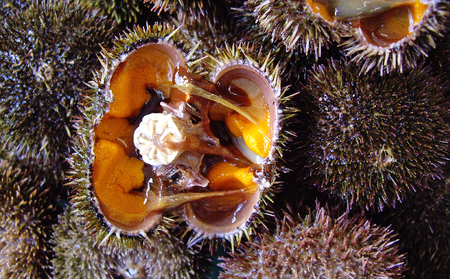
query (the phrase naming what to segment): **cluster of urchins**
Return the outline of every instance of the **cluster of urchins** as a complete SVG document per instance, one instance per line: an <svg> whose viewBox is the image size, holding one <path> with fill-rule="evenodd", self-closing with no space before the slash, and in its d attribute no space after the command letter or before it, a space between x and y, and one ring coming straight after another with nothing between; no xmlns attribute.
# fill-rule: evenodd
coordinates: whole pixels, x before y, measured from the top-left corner
<svg viewBox="0 0 450 279"><path fill-rule="evenodd" d="M435 47L435 42L448 26L450 4L445 0L374 0L370 1L316 0L283 1L267 0L227 1L216 5L239 4L236 14L257 25L246 27L255 43L244 40L239 43L224 44L219 37L206 37L223 48L216 50L205 48L205 38L198 38L207 29L194 31L184 27L208 15L201 12L185 22L170 21L180 25L158 24L133 28L115 40L112 48L101 52L102 68L95 73L81 104L81 118L77 119L69 161L71 165L67 181L73 192L68 210L61 218L54 237L56 255L54 271L57 276L98 277L101 273L75 272L80 262L103 262L104 277L111 277L108 268L130 278L150 277L163 278L172 273L177 264L169 264L166 270L159 265L171 260L170 251L152 266L148 254L176 248L190 234L189 246L207 239L225 239L234 245L254 233L256 225L263 221L265 204L270 203L284 139L297 140L283 130L287 110L283 100L290 87L282 81L295 79L283 58L313 54L315 61L322 57L322 48L339 45L345 57L314 68L300 93L311 96L313 107L309 113L316 118L308 128L312 130L300 154L307 155L308 183L340 199L348 207L380 210L397 204L411 192L426 187L427 179L440 179L449 149L447 138L450 134L442 88L448 88L422 64L413 70L419 60ZM246 277L265 278L265 276L310 278L315 276L400 277L405 268L403 255L399 255L390 230L375 226L363 218L352 218L345 214L333 220L323 208L318 207L315 213L301 221L286 214L275 234L259 234L255 241L241 247L222 263L222 278ZM207 1L151 1L158 12L209 10L213 16L223 16ZM197 276L189 259L194 253L183 251L174 256L184 271L173 277ZM52 66L32 68L46 84L53 78ZM77 245L83 256L70 255L73 238L85 243ZM8 144L28 147L17 133L8 140ZM49 145L37 135L38 151L49 150ZM166 236L167 230L175 230L182 240ZM0 256L0 266L10 265L8 258ZM406 153L414 154L418 159L404 160ZM49 10L56 4L49 0L44 6ZM220 22L211 20L209 27ZM371 113L374 106L379 108L376 113Z"/></svg>
<svg viewBox="0 0 450 279"><path fill-rule="evenodd" d="M79 217L87 222L87 228L94 232L97 243L107 244L138 236L150 238L153 233L183 222L194 232L194 242L199 239L228 239L233 243L243 235L250 235L276 177L277 148L282 118L280 104L282 90L280 78L270 55L265 57L246 44L231 45L214 54L197 53L194 40L187 31L157 24L146 28L137 27L116 40L113 51L102 51L103 69L96 74L84 106L84 118L77 123L77 137L71 162L73 167L70 185L76 190L72 201ZM256 20L265 32L282 41L288 51L300 46L305 53L314 52L316 59L321 56L320 49L334 42L340 42L346 53L359 66L359 73L366 73L374 69L382 75L397 70L401 72L416 65L416 59L432 47L428 42L445 30L435 22L446 17L448 3L441 1L370 1L367 6L357 1L292 1L288 2L266 1L249 1L246 8L254 10ZM375 261L371 270L396 277L403 269L401 258L389 247L392 259L381 264ZM363 206L382 208L384 204L395 203L403 194L401 187L387 201L383 195L380 199L381 204L372 204L378 199L342 194L350 205L359 201ZM392 161L392 154L382 148L371 153L379 170ZM282 11L295 10L311 22L310 27L294 19L281 17ZM329 171L323 162L313 173L323 181L328 178L321 175ZM391 244L392 238L386 230L381 241ZM343 181L332 181L327 189L339 188ZM228 271L231 277L236 267L229 261ZM330 64L338 74L344 70L338 65ZM441 164L442 151L436 154L437 165ZM311 156L313 166L321 159ZM318 68L315 77L318 81L322 70ZM361 251L374 246L361 244ZM322 34L307 33L313 29ZM312 84L307 90L318 90ZM344 230L337 223L335 230ZM335 76L330 72L324 71L325 75ZM366 195L379 195L368 191Z"/></svg>

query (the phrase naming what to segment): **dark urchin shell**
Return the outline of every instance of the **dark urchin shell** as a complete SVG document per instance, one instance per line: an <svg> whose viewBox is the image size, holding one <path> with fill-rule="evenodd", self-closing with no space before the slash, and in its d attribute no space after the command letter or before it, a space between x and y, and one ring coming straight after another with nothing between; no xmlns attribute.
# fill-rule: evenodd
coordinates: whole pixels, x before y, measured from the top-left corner
<svg viewBox="0 0 450 279"><path fill-rule="evenodd" d="M162 12L167 12L171 14L178 13L183 13L186 17L196 19L194 20L199 20L203 18L207 18L215 22L219 22L224 19L228 16L230 11L228 2L233 2L230 0L163 0L142 0L145 2L149 2L153 4L152 10L159 14Z"/></svg>
<svg viewBox="0 0 450 279"><path fill-rule="evenodd" d="M325 20L319 15L315 14L308 5L306 0L294 1L276 1L272 0L266 1L258 0L246 1L246 4L249 15L254 16L256 20L269 37L274 41L281 41L286 47L287 51L298 49L306 54L314 54L316 61L321 55L322 49L340 41L340 36L344 27L339 21L329 22Z"/></svg>
<svg viewBox="0 0 450 279"><path fill-rule="evenodd" d="M221 48L228 44L236 43L240 38L240 30L236 23L237 19L233 16L223 16L224 15L229 15L230 11L220 13L223 17L218 18L210 16L200 17L193 16L187 11L183 9L178 9L168 21L177 26L181 26L180 31L184 32L186 37L190 37L192 42L198 42L198 45L195 50L198 59L202 59L209 54L214 53L216 49ZM202 69L197 66L195 72L202 74L207 74L206 69Z"/></svg>
<svg viewBox="0 0 450 279"><path fill-rule="evenodd" d="M447 174L446 178L430 183L430 189L426 189L410 195L406 198L404 202L394 209L388 211L388 215L386 219L381 222L384 224L390 224L391 228L398 234L399 239L400 251L406 254L405 260L409 268L405 273L409 278L421 278L425 279L440 278L449 278L450 274L450 226L450 181Z"/></svg>
<svg viewBox="0 0 450 279"><path fill-rule="evenodd" d="M55 228L53 239L55 254L53 261L53 267L55 278L89 279L100 278L142 278L199 278L205 271L208 261L200 252L197 246L188 247L181 241L166 235L155 238L151 243L146 240L142 242L136 242L134 247L126 248L117 248L111 249L95 244L87 231L81 229L84 225L74 212L73 208L69 206L64 214L60 216L59 223Z"/></svg>
<svg viewBox="0 0 450 279"><path fill-rule="evenodd" d="M219 278L374 278L400 278L404 269L403 256L399 255L392 232L385 228L375 226L363 218L350 218L345 214L336 219L331 218L324 208L318 207L312 216L308 216L301 222L297 222L287 215L273 235L267 233L260 236L258 240L249 243L247 247L242 247L219 265L224 269Z"/></svg>
<svg viewBox="0 0 450 279"><path fill-rule="evenodd" d="M437 43L438 47L430 51L430 52L426 61L433 65L434 69L438 72L443 73L450 80L450 20L448 20L447 25L447 32L443 36L443 37L439 39Z"/></svg>
<svg viewBox="0 0 450 279"><path fill-rule="evenodd" d="M51 240L54 246L55 256L52 261L52 266L54 278L71 278L75 279L90 278L113 278L111 255L107 254L104 247L95 246L84 227L84 223L76 215L70 205L63 214L59 216L59 222L55 227L53 236Z"/></svg>
<svg viewBox="0 0 450 279"><path fill-rule="evenodd" d="M306 149L309 162L307 167L312 183L321 189L326 190L346 202L349 207L355 205L374 208L381 210L386 205L393 205L404 198L405 194L427 186L427 180L440 178L449 153L449 140L448 103L444 96L448 89L446 83L431 72L429 67L421 66L407 73L381 77L376 74L360 76L357 65L332 61L328 66L319 66L313 71L303 92L313 98L313 109L311 113L315 119L311 129L310 144Z"/></svg>
<svg viewBox="0 0 450 279"><path fill-rule="evenodd" d="M57 201L55 194L55 180L54 173L48 169L42 169L38 162L22 162L15 160L6 160L0 159L0 277L5 278L51 278L51 259L53 252L49 240L51 236L52 226L56 221L55 205Z"/></svg>
<svg viewBox="0 0 450 279"><path fill-rule="evenodd" d="M112 36L109 31L112 23L99 16L96 10L88 9L77 1L66 2L62 1L45 0L41 1L30 1L29 7L14 11L2 10L2 27L0 31L0 85L0 108L2 116L0 123L2 142L22 156L34 157L61 165L69 148L68 143L73 131L71 123L72 116L79 113L77 106L80 92L85 87L84 83L98 63L96 55L100 42L108 41Z"/></svg>
<svg viewBox="0 0 450 279"><path fill-rule="evenodd" d="M106 16L111 19L116 21L119 26L124 27L131 27L136 24L145 24L147 21L150 25L159 18L157 14L151 11L152 5L139 0L93 0L95 1L87 0L80 0L86 5L90 7L98 9Z"/></svg>

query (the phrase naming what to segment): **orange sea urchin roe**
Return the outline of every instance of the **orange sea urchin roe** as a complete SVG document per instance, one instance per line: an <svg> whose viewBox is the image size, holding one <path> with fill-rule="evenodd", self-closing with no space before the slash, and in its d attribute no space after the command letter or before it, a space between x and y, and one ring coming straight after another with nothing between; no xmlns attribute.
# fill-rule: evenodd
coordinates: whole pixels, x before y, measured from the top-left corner
<svg viewBox="0 0 450 279"><path fill-rule="evenodd" d="M127 154L129 155L133 154L135 148L133 141L133 133L135 129L129 122L126 118L114 118L106 114L102 119L95 129L95 133L98 138L108 140L112 142L120 144L126 151Z"/></svg>
<svg viewBox="0 0 450 279"><path fill-rule="evenodd" d="M253 181L254 177L250 169L252 167L245 167L241 168L227 162L219 162L212 167L207 174L207 177L209 181L209 188L214 191L221 190L236 190L241 189L248 190L248 194L252 194L257 188L257 184Z"/></svg>
<svg viewBox="0 0 450 279"><path fill-rule="evenodd" d="M329 22L333 22L335 19L334 15L330 14L330 13L327 6L323 4L318 1L311 0L307 0L307 3L313 12L314 13L321 16L323 19Z"/></svg>
<svg viewBox="0 0 450 279"><path fill-rule="evenodd" d="M147 93L147 88L156 86L158 82L155 71L149 67L132 65L134 64L131 62L123 62L116 71L112 79L110 88L114 96L114 100L110 105L110 109L109 114L114 117L128 117L137 115L142 107L150 97L150 93Z"/></svg>
<svg viewBox="0 0 450 279"><path fill-rule="evenodd" d="M225 122L227 126L230 131L234 136L238 137L242 136L245 142L249 149L261 157L267 157L269 154L271 145L269 135L269 116L267 113L265 118L262 122L257 125L253 123L239 113L234 112L229 114L225 116Z"/></svg>
<svg viewBox="0 0 450 279"><path fill-rule="evenodd" d="M138 159L128 157L122 147L118 144L102 139L98 139L94 147L95 159L93 169L94 188L97 195L103 206L108 212L109 217L126 225L133 225L141 221L145 216L146 212L145 197L130 193L134 189L140 188L143 185L144 179L143 167L144 163Z"/></svg>
<svg viewBox="0 0 450 279"><path fill-rule="evenodd" d="M253 181L254 177L250 167L239 167L227 162L219 162L212 167L207 173L207 177L209 181L208 187L213 191L234 190L243 190L241 193L237 193L223 197L208 199L194 203L200 208L198 213L200 218L204 220L208 220L211 219L216 221L227 216L235 211L239 211L239 205L243 205L256 191L258 187L257 183ZM217 213L222 212L221 215Z"/></svg>
<svg viewBox="0 0 450 279"><path fill-rule="evenodd" d="M141 48L128 56L126 60L119 65L114 74L111 80L110 88L114 96L114 100L110 105L110 109L109 114L114 117L120 117L124 118L137 115L142 107L149 100L150 94L146 91L150 88L158 88L162 83L172 82L174 71L176 66L167 52L163 50L161 46L154 45L150 45Z"/></svg>

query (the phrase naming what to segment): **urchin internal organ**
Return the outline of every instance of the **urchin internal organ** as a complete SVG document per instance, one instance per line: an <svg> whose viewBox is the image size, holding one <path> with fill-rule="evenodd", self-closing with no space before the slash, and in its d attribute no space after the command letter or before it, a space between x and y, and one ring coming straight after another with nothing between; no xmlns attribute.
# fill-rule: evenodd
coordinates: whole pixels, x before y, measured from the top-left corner
<svg viewBox="0 0 450 279"><path fill-rule="evenodd" d="M260 192L269 179L265 175L263 169L265 162L272 156L275 131L273 125L278 119L274 92L269 81L250 65L229 66L215 83L207 81L189 71L183 53L167 42L152 42L141 46L121 57L119 62L110 72L103 92L110 98L109 109L95 127L94 145L93 186L100 211L113 226L130 235L151 229L158 225L164 213L168 210L189 204L183 217L196 220L198 230L209 236L224 236L240 229L252 216L258 203Z"/></svg>
<svg viewBox="0 0 450 279"><path fill-rule="evenodd" d="M405 74L398 74L385 77L376 74L360 76L358 66L351 64L333 62L326 66L319 66L312 72L304 93L313 95L315 108L313 112L315 119L312 129L311 143L307 152L309 156L308 170L312 179L312 183L322 189L327 190L346 201L350 207L355 204L365 207L381 209L386 205L392 205L401 200L407 193L426 186L426 180L439 178L442 174L442 169L447 160L449 148L448 102L442 97L448 89L443 81L431 72L429 67L419 67Z"/></svg>

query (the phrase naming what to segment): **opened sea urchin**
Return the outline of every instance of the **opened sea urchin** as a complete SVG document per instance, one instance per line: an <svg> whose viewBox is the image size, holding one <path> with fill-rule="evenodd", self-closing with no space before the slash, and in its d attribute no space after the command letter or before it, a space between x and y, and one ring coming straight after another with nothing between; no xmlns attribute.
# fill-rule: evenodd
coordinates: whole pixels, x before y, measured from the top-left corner
<svg viewBox="0 0 450 279"><path fill-rule="evenodd" d="M449 2L445 0L429 0L425 1L417 0L385 1L364 1L364 5L359 6L356 1L328 1L324 0L319 2L324 2L327 7L341 12L341 18L349 23L352 27L351 32L342 44L345 48L346 53L361 65L362 72L366 72L374 68L379 70L381 74L387 73L397 70L401 72L405 69L416 67L421 57L426 57L431 49L435 49L438 36L443 36L450 12Z"/></svg>
<svg viewBox="0 0 450 279"><path fill-rule="evenodd" d="M317 60L321 55L322 47L329 47L332 43L340 41L341 29L343 26L340 21L321 15L318 11L318 9L312 0L281 1L267 0L269 1L256 0L252 0L245 3L250 14L255 17L256 21L267 34L274 40L279 40L283 42L289 52L297 48L302 52L308 54L313 53Z"/></svg>
<svg viewBox="0 0 450 279"><path fill-rule="evenodd" d="M104 68L91 85L93 89L88 97L84 111L85 117L78 124L78 134L72 159L73 173L71 185L76 189L74 204L88 224L88 228L93 228L99 240L107 241L111 234L137 235L146 236L147 232L158 227L169 210L184 207L182 218L189 221L191 227L202 235L225 237L239 233L248 226L248 222L255 213L262 192L271 185L273 173L267 171L274 157L279 122L277 97L279 92L259 69L249 65L234 65L223 69L212 82L192 73L184 49L189 49L189 44L177 31L165 26L157 25L145 29L137 28L116 41L113 52L103 51Z"/></svg>

